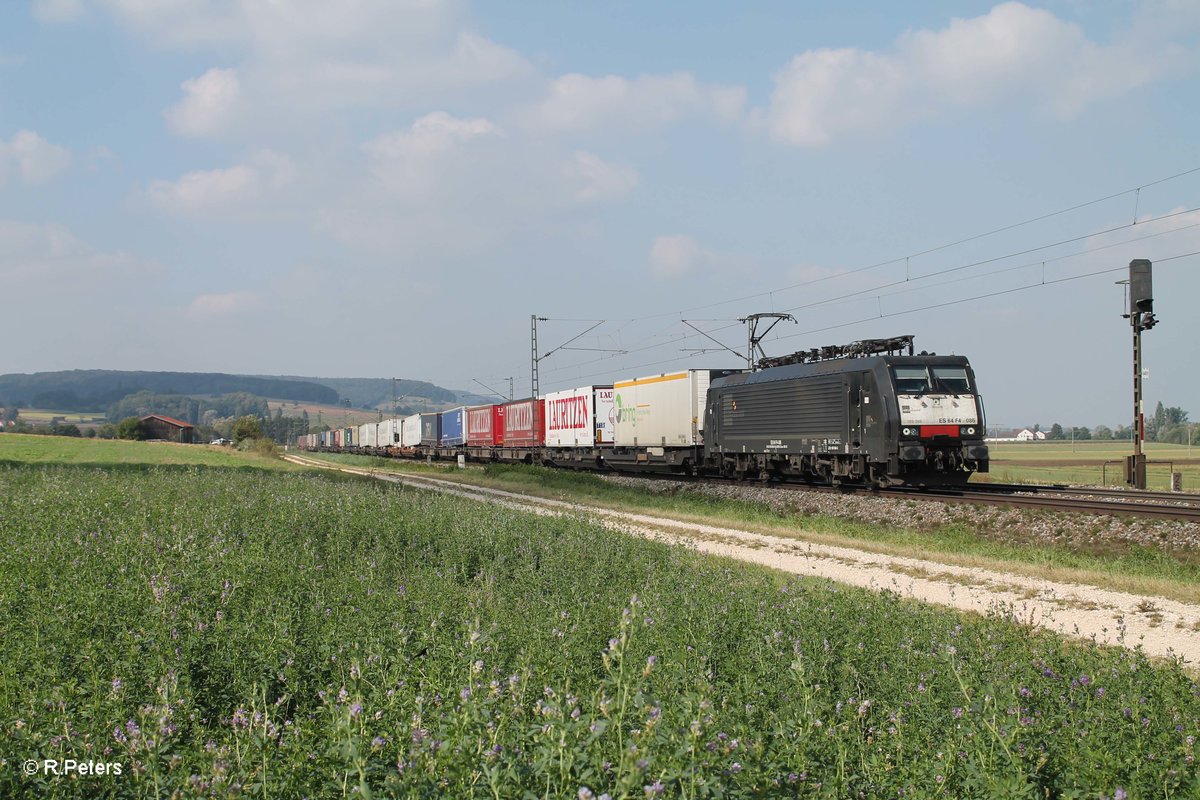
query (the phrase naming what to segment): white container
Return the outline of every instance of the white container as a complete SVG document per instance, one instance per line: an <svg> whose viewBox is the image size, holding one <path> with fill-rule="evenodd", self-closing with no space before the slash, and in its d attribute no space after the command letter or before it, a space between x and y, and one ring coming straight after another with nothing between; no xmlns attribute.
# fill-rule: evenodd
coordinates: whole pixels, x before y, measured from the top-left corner
<svg viewBox="0 0 1200 800"><path fill-rule="evenodd" d="M612 414L612 387L589 386L545 394L545 411L546 447L591 447L597 444L612 441L612 426L609 418ZM601 418L598 413L601 404L599 395L605 393L606 407ZM601 434L607 434L607 440L601 438Z"/></svg>
<svg viewBox="0 0 1200 800"><path fill-rule="evenodd" d="M421 443L422 434L421 429L421 414L415 414L401 420L400 440L401 438L400 446L407 448L419 446Z"/></svg>
<svg viewBox="0 0 1200 800"><path fill-rule="evenodd" d="M400 419L388 419L378 423L377 430L376 446L381 447L399 447L399 442L398 434L400 430Z"/></svg>
<svg viewBox="0 0 1200 800"><path fill-rule="evenodd" d="M731 374L735 370L688 370L682 372L663 374L614 383L615 429L614 444L619 447L654 447L691 446L702 444L702 428L707 388L713 378Z"/></svg>
<svg viewBox="0 0 1200 800"><path fill-rule="evenodd" d="M380 422L376 423L369 423L365 426L366 430L366 434L363 440L365 446L374 448L382 446L386 444L386 440L382 439L381 432L384 423Z"/></svg>

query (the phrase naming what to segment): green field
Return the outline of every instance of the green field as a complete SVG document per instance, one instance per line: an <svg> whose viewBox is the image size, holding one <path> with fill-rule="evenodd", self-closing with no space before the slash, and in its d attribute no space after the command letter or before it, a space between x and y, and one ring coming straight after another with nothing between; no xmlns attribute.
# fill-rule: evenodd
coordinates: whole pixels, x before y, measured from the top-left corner
<svg viewBox="0 0 1200 800"><path fill-rule="evenodd" d="M1196 797L1200 784L1193 762L1200 707L1196 684L1177 665L1152 663L1138 653L1070 643L1006 621L951 613L901 599L785 575L615 533L578 519L540 517L360 480L198 467L128 471L71 466L0 466L0 752L10 766L41 758L120 763L122 776L68 780L0 770L0 795L8 797L267 796L278 797L657 797L1113 797Z"/></svg>
<svg viewBox="0 0 1200 800"><path fill-rule="evenodd" d="M1133 452L1130 442L1102 441L1054 442L990 443L991 473L977 478L996 482L1039 483L1061 483L1077 485L1124 486L1123 459ZM1149 489L1166 490L1170 488L1170 472L1182 472L1185 491L1200 492L1200 442L1191 446L1148 442L1145 447L1148 460L1147 481Z"/></svg>
<svg viewBox="0 0 1200 800"><path fill-rule="evenodd" d="M230 448L204 445L185 445L167 442L147 442L4 433L0 435L0 463L25 464L65 464L103 466L166 465L187 465L238 468L252 468L295 471L298 467L274 458L264 457L251 452L238 452Z"/></svg>
<svg viewBox="0 0 1200 800"><path fill-rule="evenodd" d="M20 421L36 425L49 425L55 417L64 417L63 424L102 424L107 421L105 417L106 413L104 410L92 411L60 411L40 409L22 409L18 412Z"/></svg>
<svg viewBox="0 0 1200 800"><path fill-rule="evenodd" d="M762 502L712 497L679 484L672 492L655 492L639 486L616 485L592 473L502 464L460 470L452 466L354 455L307 453L306 457L333 464L420 475L594 505L608 509L656 514L686 522L724 524L773 535L915 558L934 556L945 563L1004 570L1052 580L1095 585L1134 593L1149 594L1200 604L1200 549L1150 535L1137 544L1109 534L1137 524L1121 518L1100 518L1083 525L1068 522L1077 515L1031 510L1012 518L980 517L968 507L945 506L945 520L925 502L908 501L892 522L863 521L803 510L803 492L790 496L797 507L779 509ZM1049 538L1036 532L1049 529L1057 533Z"/></svg>

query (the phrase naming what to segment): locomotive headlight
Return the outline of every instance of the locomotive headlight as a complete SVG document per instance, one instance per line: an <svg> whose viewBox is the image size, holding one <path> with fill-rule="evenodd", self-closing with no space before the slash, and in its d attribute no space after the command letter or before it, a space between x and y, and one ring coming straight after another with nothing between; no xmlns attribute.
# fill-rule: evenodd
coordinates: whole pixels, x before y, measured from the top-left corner
<svg viewBox="0 0 1200 800"><path fill-rule="evenodd" d="M976 433L976 428L972 426L966 426L961 429L961 434L965 436L974 436Z"/></svg>
<svg viewBox="0 0 1200 800"><path fill-rule="evenodd" d="M908 427L902 428L902 435L906 436L911 436L914 434L914 430Z"/></svg>

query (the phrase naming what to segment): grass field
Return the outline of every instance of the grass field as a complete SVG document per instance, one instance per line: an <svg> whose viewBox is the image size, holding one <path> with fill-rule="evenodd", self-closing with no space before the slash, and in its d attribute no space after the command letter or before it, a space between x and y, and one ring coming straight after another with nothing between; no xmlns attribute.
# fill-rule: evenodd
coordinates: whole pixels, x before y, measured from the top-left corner
<svg viewBox="0 0 1200 800"><path fill-rule="evenodd" d="M94 422L101 424L106 421L106 414L105 410L89 411L60 411L40 409L27 409L23 408L18 411L20 421L36 425L49 425L55 417L65 417L65 424L90 424Z"/></svg>
<svg viewBox="0 0 1200 800"><path fill-rule="evenodd" d="M725 523L775 535L918 558L934 554L947 563L1006 570L1042 578L1104 586L1129 592L1154 594L1186 602L1200 603L1200 551L1136 545L1110 540L1100 529L1067 542L1053 542L1015 530L987 528L966 509L948 508L951 519L947 524L925 524L921 516L922 503L910 503L911 525L858 522L840 517L799 513L783 513L763 503L716 498L683 489L674 494L659 494L635 487L614 485L593 474L513 465L494 465L466 470L399 460L348 455L307 453L307 457L336 464L418 474L533 494L538 496L596 504L605 508L659 514L680 520L714 524ZM1060 527L1053 513L1033 511L1024 516L1029 527Z"/></svg>
<svg viewBox="0 0 1200 800"><path fill-rule="evenodd" d="M0 769L0 795L7 797L245 796L250 797L760 797L1196 797L1200 790L1194 759L1200 704L1196 685L1177 665L1149 663L1140 653L1069 643L1005 621L946 612L901 599L784 575L605 530L578 519L539 517L359 480L196 467L139 471L37 465L0 467ZM18 761L46 758L120 763L120 777L67 779L22 775Z"/></svg>
<svg viewBox="0 0 1200 800"><path fill-rule="evenodd" d="M1130 442L1099 441L1055 442L990 443L991 473L978 479L999 482L1036 483L1062 483L1078 485L1124 486L1123 459L1133 452ZM1162 490L1170 489L1170 472L1182 472L1185 491L1200 491L1200 444L1184 445L1150 443L1144 447L1148 458L1147 477L1148 488Z"/></svg>
<svg viewBox="0 0 1200 800"><path fill-rule="evenodd" d="M372 422L380 422L380 412L334 405L327 405L292 401L268 400L268 406L272 414L281 407L285 416L297 417L306 411L309 416L310 423L314 428L318 427L318 420L332 428L357 426Z"/></svg>
<svg viewBox="0 0 1200 800"><path fill-rule="evenodd" d="M238 452L231 448L203 445L187 445L165 442L147 442L17 434L0 434L0 464L63 464L105 466L182 465L298 471L298 467L275 458L264 457L252 452Z"/></svg>

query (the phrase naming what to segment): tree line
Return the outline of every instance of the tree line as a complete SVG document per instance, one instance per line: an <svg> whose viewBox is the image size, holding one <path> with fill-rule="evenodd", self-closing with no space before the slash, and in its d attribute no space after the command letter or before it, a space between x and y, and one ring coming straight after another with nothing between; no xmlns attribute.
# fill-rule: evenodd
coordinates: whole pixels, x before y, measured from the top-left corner
<svg viewBox="0 0 1200 800"><path fill-rule="evenodd" d="M1197 435L1192 429L1194 424L1189 422L1187 411L1177 406L1167 407L1159 400L1153 414L1145 417L1146 426L1145 439L1149 441L1177 444L1188 444L1190 433L1194 442ZM1132 440L1134 427L1132 423L1111 428L1105 425L1100 425L1090 428L1085 426L1066 428L1055 422L1046 432L1046 440ZM1036 432L1042 430L1040 425L1036 425L1031 429Z"/></svg>
<svg viewBox="0 0 1200 800"><path fill-rule="evenodd" d="M0 375L0 405L71 410L104 408L128 395L140 392L174 395L215 395L245 393L256 396L335 405L339 400L337 390L328 386L302 379L229 375L222 373L157 372L96 370L73 370L67 371Z"/></svg>

